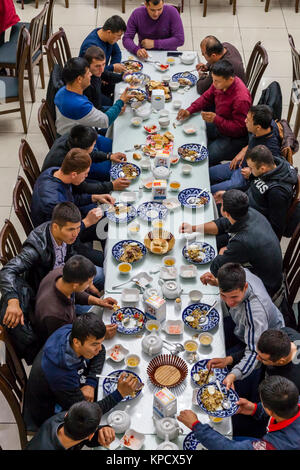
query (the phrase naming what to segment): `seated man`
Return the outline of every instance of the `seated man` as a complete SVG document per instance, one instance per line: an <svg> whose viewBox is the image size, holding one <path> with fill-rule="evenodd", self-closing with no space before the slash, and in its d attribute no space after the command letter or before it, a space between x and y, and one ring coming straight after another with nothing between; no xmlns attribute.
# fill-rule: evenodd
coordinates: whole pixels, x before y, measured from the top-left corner
<svg viewBox="0 0 300 470"><path fill-rule="evenodd" d="M74 192L93 194L100 193L107 193L113 191L123 190L130 185L130 181L125 178L119 178L111 182L109 173L112 162L116 163L125 162L127 159L125 154L120 152L113 153L101 151L103 136L98 135L94 128L87 126L79 125L75 125L69 132L55 140L53 145L46 156L41 169L42 172L52 167L60 167L65 157L70 150L74 148L84 149L88 151L92 160L91 167L87 179L78 186L73 187Z"/></svg>
<svg viewBox="0 0 300 470"><path fill-rule="evenodd" d="M232 160L240 150L248 144L248 136L245 121L248 112L252 101L250 93L241 79L235 76L233 66L226 60L220 60L213 65L211 69L212 74L213 84L202 96L192 103L189 108L180 110L177 116L178 121L186 119L191 115L199 111L206 124L208 142L209 164L211 166L218 164L223 160ZM215 106L215 112L205 111Z"/></svg>
<svg viewBox="0 0 300 470"><path fill-rule="evenodd" d="M93 263L86 258L80 255L75 255L68 259L64 266L59 267L50 272L41 282L36 296L35 309L32 321L34 330L43 344L53 332L66 324L71 324L76 320L75 303L87 307L92 305L96 305L110 309L118 302L110 297L103 299L94 296L87 292L96 274L96 269ZM117 325L109 325L108 329L109 333L116 332Z"/></svg>
<svg viewBox="0 0 300 470"><path fill-rule="evenodd" d="M118 382L117 390L111 394L104 400L96 403L85 401L74 403L67 412L64 411L56 414L48 419L41 427L27 445L25 450L81 450L84 445L90 448L101 446L108 447L115 438L115 433L112 427L105 425L99 425L103 414L107 412L126 396L132 393L136 384L137 379L130 375L123 381L124 374L122 374Z"/></svg>
<svg viewBox="0 0 300 470"><path fill-rule="evenodd" d="M24 414L24 419L28 429L37 429L56 412L57 404L63 410L67 410L75 403L86 400L91 402L95 401L98 383L97 374L101 374L105 358L105 349L103 343L106 331L105 325L95 313L88 312L77 317L73 324L65 325L54 332L49 338L35 359L31 369L25 393ZM122 399L116 391L115 396L117 402ZM106 396L104 403L108 401Z"/></svg>
<svg viewBox="0 0 300 470"><path fill-rule="evenodd" d="M125 90L120 97L105 113L95 108L83 92L90 84L91 76L88 62L84 59L80 58L72 58L68 60L63 69L62 76L63 80L66 85L60 88L55 96L54 102L56 107L56 129L58 134L62 135L70 131L75 124L80 124L100 128L106 128L111 125L120 113L124 105L131 97L129 89Z"/></svg>
<svg viewBox="0 0 300 470"><path fill-rule="evenodd" d="M213 166L209 169L211 188L213 194L220 190L237 189L245 190L248 186L248 182L246 177L248 173L246 166L245 156L248 151L258 145L266 145L275 157L281 158L281 143L277 125L272 116L272 111L270 107L266 105L257 105L250 108L245 121L247 129L249 133L249 140L248 145L243 148L235 157L231 162Z"/></svg>
<svg viewBox="0 0 300 470"><path fill-rule="evenodd" d="M206 64L200 63L196 65L197 70L199 74L199 79L197 83L197 92L201 95L212 85L211 66L220 60L225 59L232 64L235 75L241 79L245 83L246 81L245 72L242 58L235 46L227 42L221 43L215 36L209 35L202 40L200 44L201 52L207 62Z"/></svg>
<svg viewBox="0 0 300 470"><path fill-rule="evenodd" d="M72 185L78 186L87 178L91 164L91 159L89 153L85 150L74 148L67 153L64 159L61 167L53 167L49 168L40 174L35 183L32 196L31 215L34 226L37 226L51 219L53 209L57 203L68 201L75 203L79 208L84 217L92 209L97 207L97 202L104 203L114 203L114 199L108 194L98 195L100 194L73 194L72 189Z"/></svg>
<svg viewBox="0 0 300 470"><path fill-rule="evenodd" d="M95 29L86 37L81 46L79 54L79 57L83 57L87 49L91 46L96 46L102 49L106 58L106 64L105 69L112 72L121 73L125 72L126 70L125 66L121 62L121 51L117 43L119 41L126 30L126 24L120 16L114 15L106 20L103 26Z"/></svg>
<svg viewBox="0 0 300 470"><path fill-rule="evenodd" d="M177 10L173 5L164 4L164 0L145 0L145 5L139 7L134 10L129 18L126 31L123 38L123 46L130 52L145 60L149 57L148 50L175 50L184 44L184 30L180 15ZM135 34L138 34L138 46L134 42Z"/></svg>
<svg viewBox="0 0 300 470"><path fill-rule="evenodd" d="M49 272L58 267L63 266L70 257L77 254L77 250L74 246L80 231L81 224L88 227L100 218L92 211L85 219L81 220L81 215L79 210L73 203L67 202L59 204L54 208L51 221L43 224L33 230L29 235L23 244L21 252L7 263L0 271L0 290L2 297L8 298L8 305L3 320L3 324L10 328L15 328L19 323L24 324L24 318L23 313L20 307L20 300L17 287L17 280L19 276L24 276L36 293L42 280ZM97 274L94 279L94 283L98 288L93 289L93 294L98 294L104 283L104 277L103 268L96 266ZM100 259L102 252L97 252Z"/></svg>
<svg viewBox="0 0 300 470"><path fill-rule="evenodd" d="M259 385L259 391L261 403L255 404L243 399L239 399L240 413L251 415L256 419L267 417L271 417L266 433L262 439L249 438L244 440L231 440L221 434L215 430L208 424L202 424L195 413L190 410L181 411L178 420L184 424L193 431L197 440L208 450L300 450L300 411L298 401L299 397L297 387L290 381L282 377L275 376L267 378Z"/></svg>
<svg viewBox="0 0 300 470"><path fill-rule="evenodd" d="M259 364L256 356L256 345L262 333L268 329L274 329L278 330L284 326L283 318L281 313L273 303L271 299L259 278L237 263L227 263L218 270L217 277L208 272L201 276L201 283L219 286L220 290L220 295L223 302L224 312L230 316L224 316L225 347L226 345L226 364L229 365L233 364L233 355L239 352L238 363L237 361L223 382L228 388L232 386L235 381L243 380L251 374ZM219 358L214 358L209 361L208 366L215 367L219 367Z"/></svg>
<svg viewBox="0 0 300 470"><path fill-rule="evenodd" d="M249 200L246 194L238 190L233 189L224 193L221 209L222 217L203 225L193 226L184 222L180 228L181 232L199 231L205 234L216 235L220 235L229 234L230 237L227 246L222 248L210 265L210 269L214 276L216 276L220 267L229 262L240 263L248 267L256 275L262 280L270 296L273 297L281 287L282 283L282 255L279 242L269 222L264 216L254 209L249 207Z"/></svg>

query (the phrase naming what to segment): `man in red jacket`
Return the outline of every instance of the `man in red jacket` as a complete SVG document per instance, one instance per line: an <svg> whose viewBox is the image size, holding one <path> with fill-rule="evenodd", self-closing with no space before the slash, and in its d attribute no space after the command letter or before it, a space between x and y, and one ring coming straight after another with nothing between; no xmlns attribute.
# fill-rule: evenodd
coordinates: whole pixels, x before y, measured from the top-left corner
<svg viewBox="0 0 300 470"><path fill-rule="evenodd" d="M1 0L0 5L0 47L4 42L4 34L6 30L20 21L20 19L16 13L14 5L13 0Z"/></svg>
<svg viewBox="0 0 300 470"><path fill-rule="evenodd" d="M212 74L213 83L207 91L202 96L192 103L189 108L180 110L177 116L178 121L186 119L191 115L199 111L206 124L208 142L209 160L209 165L212 166L217 164L224 160L232 160L237 153L248 143L248 135L245 120L252 101L250 93L241 79L234 75L233 66L226 60L221 60L214 64L211 70ZM214 108L216 112L205 111Z"/></svg>

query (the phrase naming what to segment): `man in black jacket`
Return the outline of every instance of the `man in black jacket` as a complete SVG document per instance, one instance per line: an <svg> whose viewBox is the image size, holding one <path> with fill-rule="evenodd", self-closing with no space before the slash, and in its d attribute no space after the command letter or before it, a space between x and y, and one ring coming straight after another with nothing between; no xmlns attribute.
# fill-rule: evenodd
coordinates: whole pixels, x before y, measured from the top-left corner
<svg viewBox="0 0 300 470"><path fill-rule="evenodd" d="M271 298L275 295L282 285L282 255L279 242L269 222L264 216L254 209L249 207L249 198L245 193L239 190L232 189L224 193L222 202L221 211L222 216L218 219L204 224L205 225L192 226L184 222L180 228L181 232L199 231L205 234L218 235L229 234L229 240L227 246L223 246L216 257L212 262L210 268L212 274L216 277L219 268L226 263L231 262L237 262L248 268L262 280Z"/></svg>
<svg viewBox="0 0 300 470"><path fill-rule="evenodd" d="M110 162L119 163L126 161L126 155L120 152L114 153L106 153L101 151L101 141L99 144L99 137L94 128L88 126L76 125L71 129L70 133L64 134L56 140L46 156L42 167L41 172L51 167L60 167L65 157L70 150L74 148L80 148L88 151L92 160L91 168L87 179L78 186L74 186L74 192L93 194L97 194L108 193L112 191L124 190L131 182L125 178L117 178L114 182L98 180L101 176L101 171L105 175L109 169L107 163L110 168Z"/></svg>
<svg viewBox="0 0 300 470"><path fill-rule="evenodd" d="M65 325L57 330L49 337L44 346L35 359L31 369L25 393L24 410L24 419L28 429L33 430L39 427L58 410L67 410L75 403L84 400L93 402L97 395L98 380L97 375L101 373L105 360L105 349L102 344L105 338L106 328L99 316L91 312L80 315L72 324ZM123 399L116 390L114 397L116 403ZM107 402L107 397L102 401ZM101 409L102 403L98 402Z"/></svg>
<svg viewBox="0 0 300 470"><path fill-rule="evenodd" d="M42 279L52 270L57 267L62 266L72 256L76 254L77 238L82 224L80 211L73 203L65 202L57 205L54 210L52 216L52 220L44 223L33 230L24 242L21 252L4 266L0 272L0 291L2 296L9 302L3 320L3 324L10 328L16 327L19 323L24 324L24 320L23 313L20 306L17 282L18 277L25 275L25 276L31 286L36 293ZM94 285L101 287L104 278L103 269L96 266L97 273L94 279ZM92 292L98 296L99 292L95 287ZM99 257L104 255L99 251Z"/></svg>

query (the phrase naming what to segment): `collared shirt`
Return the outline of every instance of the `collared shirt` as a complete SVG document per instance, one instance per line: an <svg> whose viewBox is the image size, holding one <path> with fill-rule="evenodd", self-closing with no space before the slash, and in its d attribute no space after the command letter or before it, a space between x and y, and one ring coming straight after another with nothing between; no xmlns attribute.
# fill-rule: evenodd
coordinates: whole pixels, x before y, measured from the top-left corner
<svg viewBox="0 0 300 470"><path fill-rule="evenodd" d="M54 237L53 236L50 227L50 234L55 254L55 262L53 268L54 269L58 267L64 266L65 262L65 259L67 251L67 244L63 241L61 245L58 245Z"/></svg>

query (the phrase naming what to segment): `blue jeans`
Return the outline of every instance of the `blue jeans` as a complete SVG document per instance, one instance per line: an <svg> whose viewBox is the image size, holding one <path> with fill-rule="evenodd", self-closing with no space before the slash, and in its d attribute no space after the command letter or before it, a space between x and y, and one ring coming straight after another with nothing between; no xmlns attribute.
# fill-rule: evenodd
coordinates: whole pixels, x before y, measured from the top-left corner
<svg viewBox="0 0 300 470"><path fill-rule="evenodd" d="M223 160L232 160L240 151L244 147L248 144L248 133L245 137L232 138L227 136L221 135L214 123L206 123L207 136L208 142L209 166L213 166L219 164Z"/></svg>
<svg viewBox="0 0 300 470"><path fill-rule="evenodd" d="M235 189L246 190L248 186L248 182L243 176L241 172L242 167L234 170L230 170L230 162L216 165L209 168L209 172L211 187L211 191L213 194L218 191L223 190Z"/></svg>

